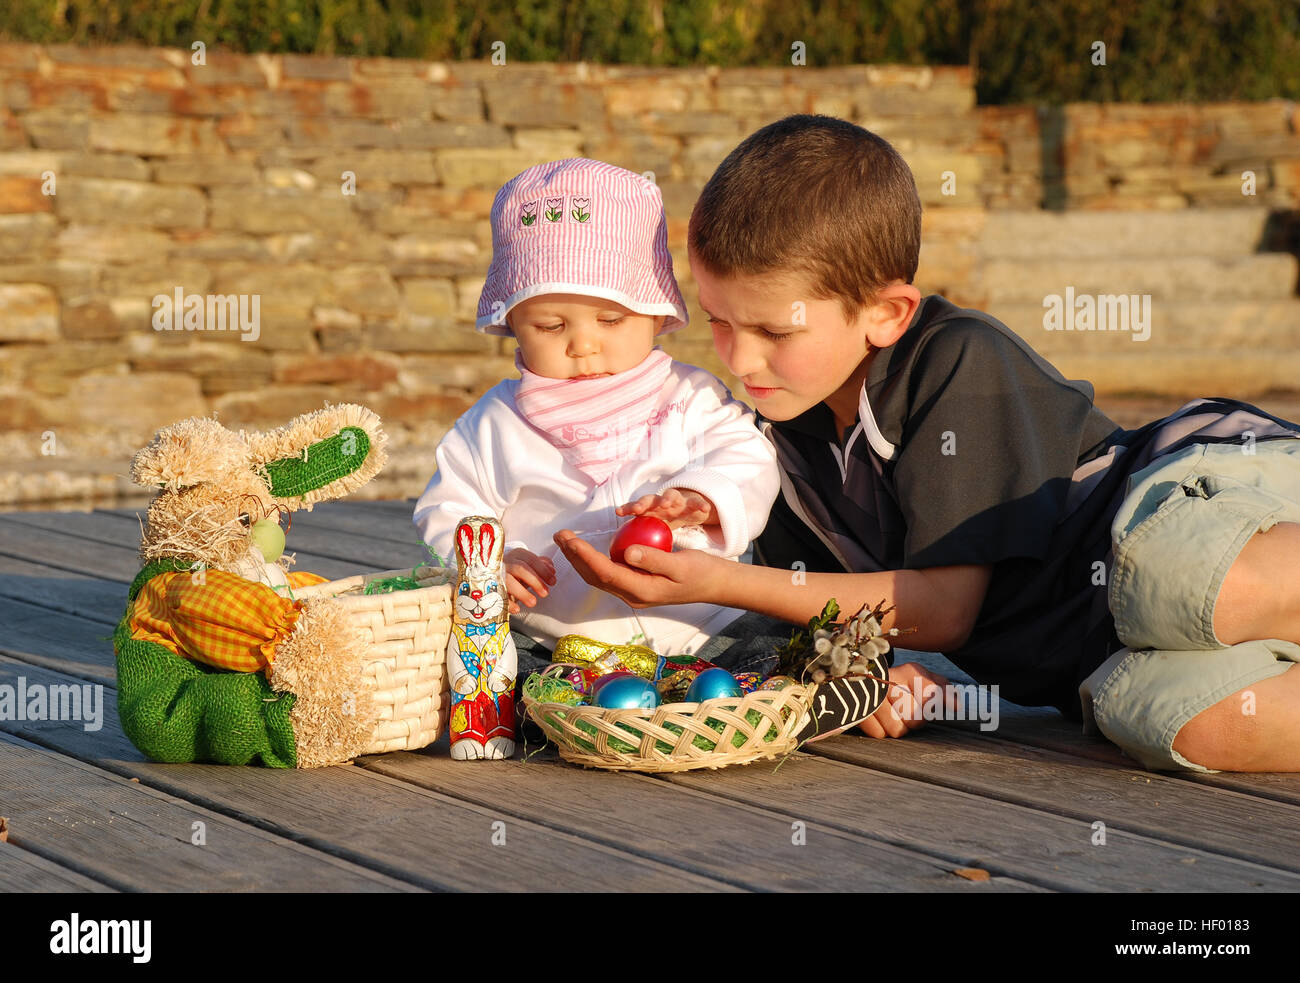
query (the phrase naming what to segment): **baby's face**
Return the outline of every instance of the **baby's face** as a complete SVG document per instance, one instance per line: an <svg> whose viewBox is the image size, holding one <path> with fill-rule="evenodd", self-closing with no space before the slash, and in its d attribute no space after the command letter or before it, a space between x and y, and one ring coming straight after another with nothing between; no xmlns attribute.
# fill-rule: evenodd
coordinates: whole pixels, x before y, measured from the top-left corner
<svg viewBox="0 0 1300 983"><path fill-rule="evenodd" d="M636 314L614 301L572 294L547 294L518 303L508 314L507 321L518 343L524 363L529 370L543 377L566 379L616 374L638 366L653 350L655 336L665 317Z"/></svg>

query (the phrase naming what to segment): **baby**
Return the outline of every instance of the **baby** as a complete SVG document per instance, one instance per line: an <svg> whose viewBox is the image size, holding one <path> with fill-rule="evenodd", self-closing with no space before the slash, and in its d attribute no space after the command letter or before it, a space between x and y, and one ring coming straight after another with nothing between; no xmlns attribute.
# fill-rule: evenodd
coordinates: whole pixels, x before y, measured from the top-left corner
<svg viewBox="0 0 1300 983"><path fill-rule="evenodd" d="M504 557L512 630L551 650L560 636L576 633L615 645L635 640L663 655L688 654L745 612L702 602L635 611L621 599L588 586L567 563L557 570L553 534L567 527L606 553L617 530L634 514L661 517L673 530L674 545L737 560L765 527L780 481L774 448L755 426L754 415L710 372L674 361L653 340L686 325L688 316L672 271L662 199L655 183L622 168L575 157L532 167L513 178L498 192L492 208L493 256L478 307L477 331L516 339L515 361L521 377L496 384L458 420L436 448L437 471L415 506L414 521L424 541L442 556L451 555L454 526L467 515L498 516L507 538Z"/></svg>

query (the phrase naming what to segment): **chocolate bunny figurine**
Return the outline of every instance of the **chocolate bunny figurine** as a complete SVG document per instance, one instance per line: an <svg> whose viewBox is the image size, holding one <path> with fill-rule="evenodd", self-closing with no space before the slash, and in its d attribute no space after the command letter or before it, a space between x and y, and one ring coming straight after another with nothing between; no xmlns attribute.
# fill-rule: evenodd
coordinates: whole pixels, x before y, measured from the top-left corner
<svg viewBox="0 0 1300 983"><path fill-rule="evenodd" d="M454 538L458 566L451 634L448 645L447 660L452 703L450 726L451 755L453 759L506 758L514 754L515 742L514 682L517 670L517 652L510 634L503 560L505 542L502 526L494 517L470 516L458 523Z"/></svg>

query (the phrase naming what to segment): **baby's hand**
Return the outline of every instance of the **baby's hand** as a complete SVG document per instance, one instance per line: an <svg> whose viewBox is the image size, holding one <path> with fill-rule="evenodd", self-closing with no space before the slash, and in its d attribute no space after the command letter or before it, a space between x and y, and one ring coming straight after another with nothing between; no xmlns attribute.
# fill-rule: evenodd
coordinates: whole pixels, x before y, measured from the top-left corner
<svg viewBox="0 0 1300 983"><path fill-rule="evenodd" d="M537 556L525 548L515 548L505 554L506 585L510 600L510 614L517 614L521 612L520 602L533 608L538 602L529 589L536 591L542 598L548 595L547 584L553 586L556 582L555 568L550 560Z"/></svg>
<svg viewBox="0 0 1300 983"><path fill-rule="evenodd" d="M692 490L669 488L661 495L646 495L633 502L618 507L615 513L619 515L648 515L663 520L672 528L690 525L718 525L719 521L715 507L708 498Z"/></svg>

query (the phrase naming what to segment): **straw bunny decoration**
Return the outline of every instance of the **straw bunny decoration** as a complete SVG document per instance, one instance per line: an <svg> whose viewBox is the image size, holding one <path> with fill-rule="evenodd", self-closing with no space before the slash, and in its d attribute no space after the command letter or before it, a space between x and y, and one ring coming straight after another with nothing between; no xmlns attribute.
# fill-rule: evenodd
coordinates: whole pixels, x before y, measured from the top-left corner
<svg viewBox="0 0 1300 983"><path fill-rule="evenodd" d="M310 572L288 571L281 532L272 516L342 497L368 482L384 466L386 437L374 412L356 404L341 404L303 415L268 433L233 433L214 420L195 416L163 429L132 459L131 476L138 484L157 489L142 534L140 556L145 565L129 588L126 612L114 633L120 721L129 739L151 760L169 762L205 761L301 768L342 763L366 748L378 716L362 674L364 644L333 598L295 599L293 592L328 579Z"/></svg>
<svg viewBox="0 0 1300 983"><path fill-rule="evenodd" d="M487 516L470 516L458 523L454 538L458 568L447 660L452 702L450 726L451 756L455 759L506 758L514 754L515 716L513 687L517 670L517 650L510 636L507 593L503 566L504 538L501 522Z"/></svg>

